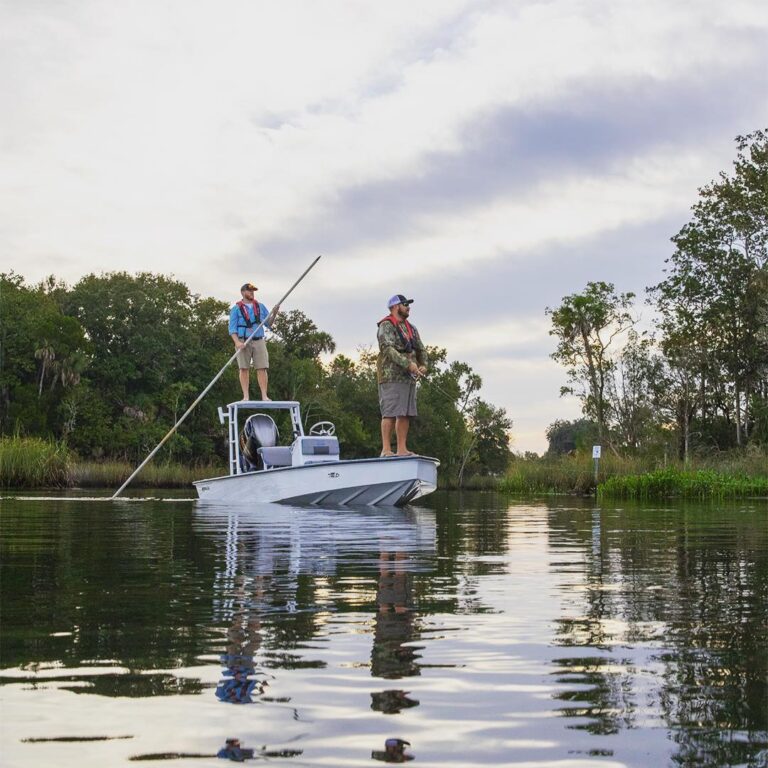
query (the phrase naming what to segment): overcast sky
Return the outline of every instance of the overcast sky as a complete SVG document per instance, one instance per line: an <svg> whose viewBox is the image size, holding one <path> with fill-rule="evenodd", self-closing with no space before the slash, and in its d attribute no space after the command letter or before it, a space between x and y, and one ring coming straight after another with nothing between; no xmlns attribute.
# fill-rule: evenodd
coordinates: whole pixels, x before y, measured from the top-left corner
<svg viewBox="0 0 768 768"><path fill-rule="evenodd" d="M173 273L198 293L234 301L241 283L252 279L266 305L275 300L318 253L325 257L284 308L301 308L349 354L372 342L388 296L399 291L415 298L412 317L426 342L447 347L450 358L469 362L484 380L484 397L510 412L516 451L546 449L545 427L556 418L576 418L579 404L558 397L565 373L548 357L554 347L543 310L596 279L639 293L660 279L672 236L687 220L697 189L733 163L735 136L768 125L768 4L762 0L615 0L354 2L225 0L0 0L0 270L12 269L34 282L52 273L72 283L91 271L122 270Z"/></svg>

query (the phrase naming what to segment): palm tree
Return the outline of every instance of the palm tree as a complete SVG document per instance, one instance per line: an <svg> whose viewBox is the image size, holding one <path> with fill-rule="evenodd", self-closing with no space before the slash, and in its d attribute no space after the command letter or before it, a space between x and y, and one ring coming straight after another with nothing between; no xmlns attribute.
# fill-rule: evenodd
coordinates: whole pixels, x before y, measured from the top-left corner
<svg viewBox="0 0 768 768"><path fill-rule="evenodd" d="M36 359L41 360L41 369L38 392L38 398L41 397L44 378L46 372L46 368L52 363L55 358L55 352L53 346L45 339L43 339L34 354Z"/></svg>
<svg viewBox="0 0 768 768"><path fill-rule="evenodd" d="M81 375L88 362L87 356L81 350L76 350L63 361L60 373L61 384L65 388L77 386L81 379Z"/></svg>

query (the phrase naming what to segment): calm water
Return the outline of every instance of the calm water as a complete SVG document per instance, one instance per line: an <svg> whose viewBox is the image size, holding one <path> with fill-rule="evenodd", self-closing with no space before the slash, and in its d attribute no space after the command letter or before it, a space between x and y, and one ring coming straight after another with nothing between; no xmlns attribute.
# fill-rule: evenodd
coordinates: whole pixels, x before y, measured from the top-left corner
<svg viewBox="0 0 768 768"><path fill-rule="evenodd" d="M174 766L225 765L214 756L228 737L238 737L261 758L286 766L372 766L387 737L408 739L417 766L765 766L768 762L768 507L761 505L596 508L572 500L512 502L490 494L434 494L420 508L366 511L305 510L271 505L237 508L177 501L2 501L2 646L1 650L2 766L114 766L136 757Z"/></svg>

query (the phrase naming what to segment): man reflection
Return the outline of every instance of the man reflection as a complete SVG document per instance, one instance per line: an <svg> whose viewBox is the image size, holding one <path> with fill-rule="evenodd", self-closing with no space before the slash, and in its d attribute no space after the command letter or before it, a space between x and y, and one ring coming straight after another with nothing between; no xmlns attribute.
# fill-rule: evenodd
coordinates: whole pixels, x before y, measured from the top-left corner
<svg viewBox="0 0 768 768"><path fill-rule="evenodd" d="M390 679L419 675L419 669L417 661L419 648L407 644L417 636L412 593L412 575L408 570L407 556L402 552L380 551L379 574L376 600L378 608L376 618L371 659L372 676ZM388 714L396 714L405 708L417 706L420 702L407 696L408 692L396 689L371 694L371 709Z"/></svg>
<svg viewBox="0 0 768 768"><path fill-rule="evenodd" d="M264 593L263 577L259 576L252 578L253 588L246 593L246 578L240 574L235 581L235 593L239 599L241 610L234 612L232 622L227 632L228 639L227 652L220 658L224 667L223 676L216 689L216 697L224 703L243 704L253 703L253 696L262 696L268 681L256 678L255 656L262 643L261 620L259 606Z"/></svg>
<svg viewBox="0 0 768 768"><path fill-rule="evenodd" d="M374 759L390 763L401 763L413 760L414 756L405 751L406 746L410 746L410 742L399 738L389 738L385 740L385 750L373 750L370 756Z"/></svg>

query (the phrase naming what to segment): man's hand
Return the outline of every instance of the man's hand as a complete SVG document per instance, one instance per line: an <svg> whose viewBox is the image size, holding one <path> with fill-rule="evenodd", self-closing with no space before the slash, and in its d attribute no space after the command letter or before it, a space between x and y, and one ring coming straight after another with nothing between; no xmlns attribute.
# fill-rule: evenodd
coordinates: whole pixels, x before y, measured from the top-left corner
<svg viewBox="0 0 768 768"><path fill-rule="evenodd" d="M241 349L245 346L245 342L239 339L235 341L235 346L237 350Z"/></svg>
<svg viewBox="0 0 768 768"><path fill-rule="evenodd" d="M419 368L415 362L410 362L408 366L407 370L412 376L417 378L421 376L422 374Z"/></svg>
<svg viewBox="0 0 768 768"><path fill-rule="evenodd" d="M427 373L427 367L425 366L420 366L418 369L421 376L425 376Z"/></svg>

